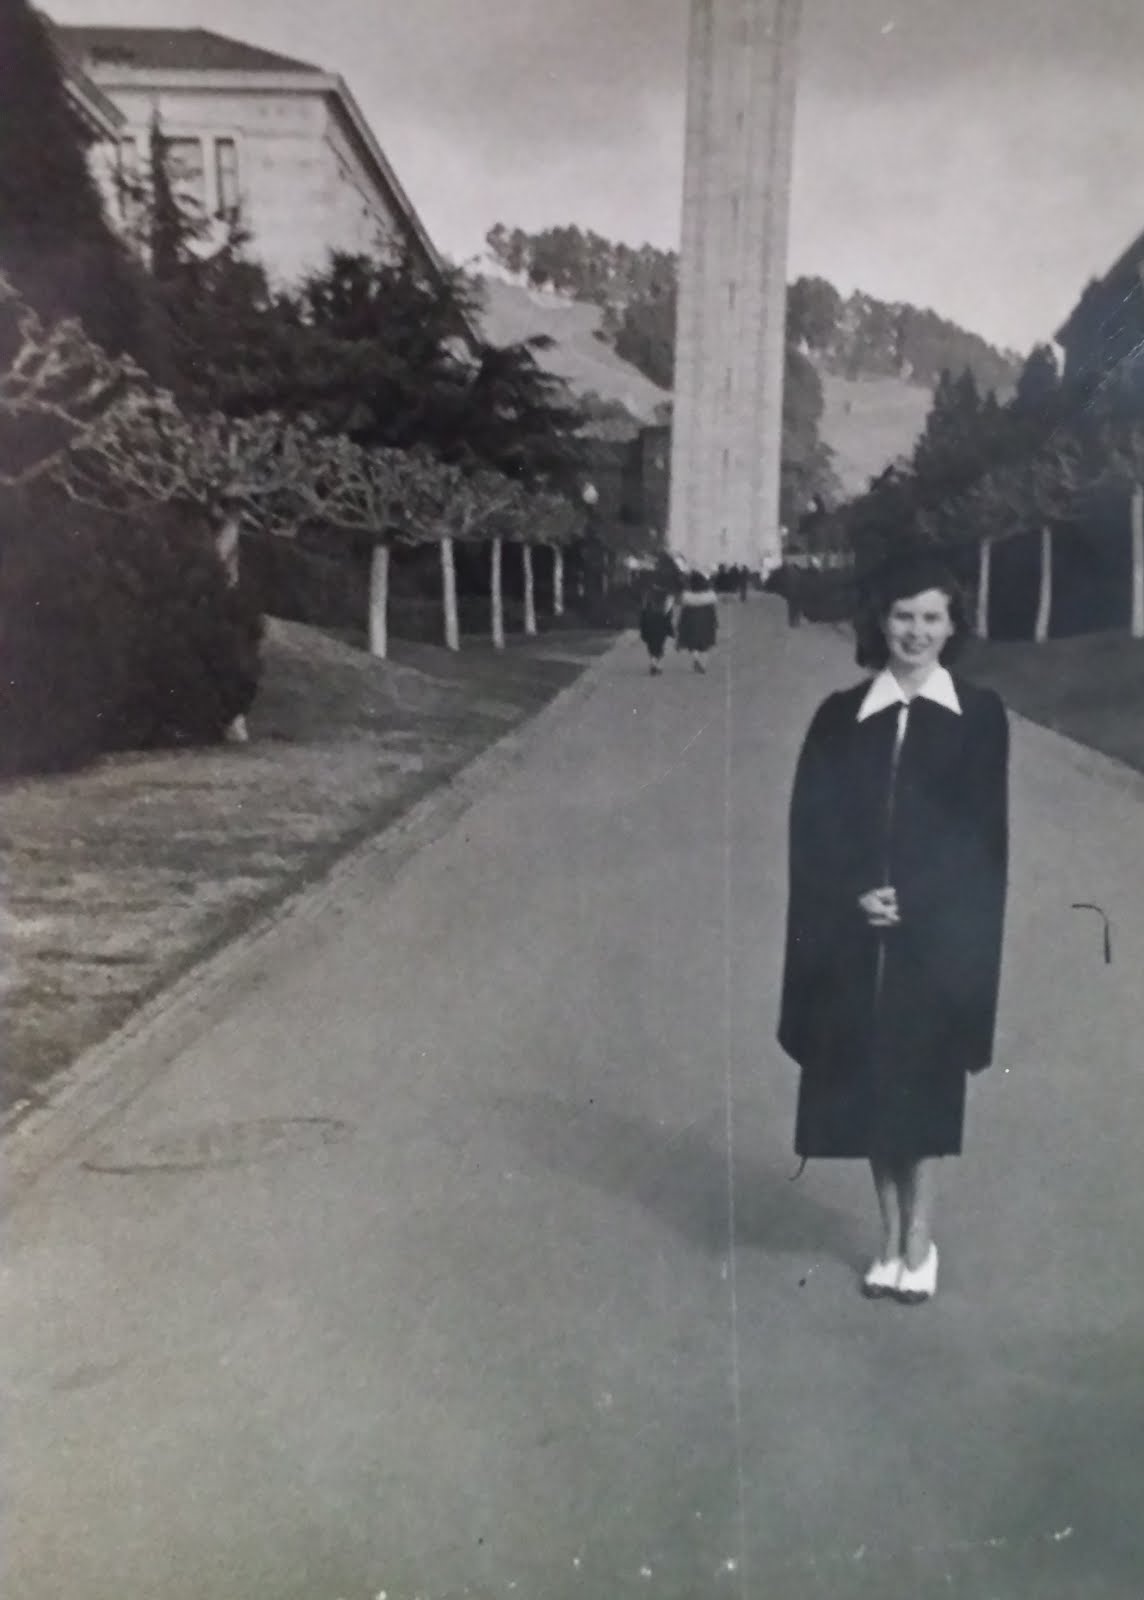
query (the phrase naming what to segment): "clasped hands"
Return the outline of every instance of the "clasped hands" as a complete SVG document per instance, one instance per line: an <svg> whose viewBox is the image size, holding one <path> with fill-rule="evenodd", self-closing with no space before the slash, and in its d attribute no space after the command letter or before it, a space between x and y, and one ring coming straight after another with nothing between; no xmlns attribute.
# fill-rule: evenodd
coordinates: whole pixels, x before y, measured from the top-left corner
<svg viewBox="0 0 1144 1600"><path fill-rule="evenodd" d="M884 886L868 891L859 897L858 903L870 927L881 929L900 926L901 919L896 890L890 886Z"/></svg>

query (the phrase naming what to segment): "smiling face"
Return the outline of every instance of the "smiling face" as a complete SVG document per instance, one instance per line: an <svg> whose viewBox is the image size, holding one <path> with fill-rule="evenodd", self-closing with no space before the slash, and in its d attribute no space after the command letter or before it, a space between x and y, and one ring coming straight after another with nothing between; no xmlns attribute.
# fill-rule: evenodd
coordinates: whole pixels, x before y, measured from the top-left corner
<svg viewBox="0 0 1144 1600"><path fill-rule="evenodd" d="M884 619L883 626L891 667L918 676L937 665L943 650L955 632L950 613L950 598L944 590L934 588L894 601Z"/></svg>

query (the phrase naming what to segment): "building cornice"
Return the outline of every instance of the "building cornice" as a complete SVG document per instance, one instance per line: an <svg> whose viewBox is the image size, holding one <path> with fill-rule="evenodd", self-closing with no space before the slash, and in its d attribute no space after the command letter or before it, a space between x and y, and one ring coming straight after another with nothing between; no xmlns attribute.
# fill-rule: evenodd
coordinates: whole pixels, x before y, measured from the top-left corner
<svg viewBox="0 0 1144 1600"><path fill-rule="evenodd" d="M87 130L99 139L116 140L120 135L128 120L104 91L68 63L63 70L63 83L69 102Z"/></svg>
<svg viewBox="0 0 1144 1600"><path fill-rule="evenodd" d="M96 60L85 62L84 71L89 78L107 92L163 90L178 91L303 93L328 92L338 81L334 76L316 69L305 71L240 70L213 68L151 68Z"/></svg>
<svg viewBox="0 0 1144 1600"><path fill-rule="evenodd" d="M170 68L158 70L100 61L91 64L85 69L101 91L113 95L117 92L162 93L300 94L322 96L354 139L376 183L389 196L403 224L407 238L434 276L442 276L446 266L348 85L341 76L317 70L295 71ZM473 349L480 343L478 332L467 319L462 319L462 335Z"/></svg>

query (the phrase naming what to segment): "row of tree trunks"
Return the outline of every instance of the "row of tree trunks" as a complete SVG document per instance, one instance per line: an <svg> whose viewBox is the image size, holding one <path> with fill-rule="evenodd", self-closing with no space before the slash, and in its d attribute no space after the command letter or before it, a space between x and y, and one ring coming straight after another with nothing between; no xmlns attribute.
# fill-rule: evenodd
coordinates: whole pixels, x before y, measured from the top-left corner
<svg viewBox="0 0 1144 1600"><path fill-rule="evenodd" d="M388 616L390 561L389 545L379 541L372 546L369 579L369 609L368 638L370 655L384 660L388 653ZM444 537L440 542L445 644L452 652L461 649L454 540ZM492 642L498 650L506 646L502 581L503 541L495 538L491 547ZM530 637L537 637L538 629L532 549L526 544L522 549L524 572L524 633ZM220 535L219 549L232 583L238 580L237 523L232 530L229 524ZM556 547L554 578L554 615L562 615L564 610L563 579L563 552ZM245 719L240 717L232 725L232 730L241 724L241 733L227 733L232 742L247 742Z"/></svg>
<svg viewBox="0 0 1144 1600"><path fill-rule="evenodd" d="M1034 641L1041 643L1048 641L1051 626L1053 566L1052 529L1046 525L1040 532L1040 552L1038 598L1034 629ZM980 543L975 625L976 636L984 640L989 639L989 620L991 592L992 541L986 537Z"/></svg>
<svg viewBox="0 0 1144 1600"><path fill-rule="evenodd" d="M1131 637L1144 640L1144 486L1136 485L1131 500ZM1052 531L1048 526L1041 528L1038 600L1033 639L1040 644L1046 642L1050 636L1052 616L1053 551ZM976 633L979 638L988 640L990 597L992 540L983 538L980 547L976 616Z"/></svg>

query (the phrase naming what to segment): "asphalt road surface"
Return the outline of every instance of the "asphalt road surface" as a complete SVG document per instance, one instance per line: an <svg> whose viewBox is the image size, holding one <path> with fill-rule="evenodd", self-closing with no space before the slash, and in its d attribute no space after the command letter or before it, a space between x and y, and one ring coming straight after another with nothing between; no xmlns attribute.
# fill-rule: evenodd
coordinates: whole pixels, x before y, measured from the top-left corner
<svg viewBox="0 0 1144 1600"><path fill-rule="evenodd" d="M863 1301L856 1282L877 1234L869 1174L850 1164L816 1164L791 1184L795 1074L773 1042L784 901L786 807L795 748L817 699L854 676L843 640L827 629L789 629L773 601L722 607L723 640L706 678L672 655L664 678L649 679L639 645L625 639L549 726L527 760L389 883L363 869L303 938L265 961L236 999L205 1004L195 1034L130 1104L105 1119L23 1196L4 1225L2 1593L10 1600L588 1600L902 1597L906 1600L1139 1600L1144 1593L1144 1001L1144 787L1038 728L1015 729L1013 880L998 1064L972 1087L966 1157L942 1174L940 1297L920 1310ZM1104 964L1098 916L1070 906L1095 901L1113 917L1113 962Z"/></svg>

